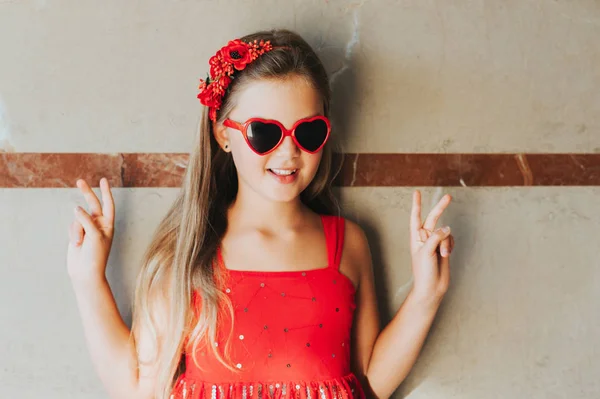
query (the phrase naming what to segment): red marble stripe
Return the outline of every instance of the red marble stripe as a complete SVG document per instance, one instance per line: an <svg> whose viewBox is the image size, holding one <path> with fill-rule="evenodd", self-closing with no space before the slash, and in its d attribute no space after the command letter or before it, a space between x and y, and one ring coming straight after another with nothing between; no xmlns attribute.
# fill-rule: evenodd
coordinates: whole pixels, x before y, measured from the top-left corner
<svg viewBox="0 0 600 399"><path fill-rule="evenodd" d="M555 186L600 186L600 154L535 154L348 154L344 163L342 172L338 179L340 186Z"/></svg>
<svg viewBox="0 0 600 399"><path fill-rule="evenodd" d="M345 154L341 172L336 181L336 185L361 187L444 186L600 186L600 154L398 154L367 153L363 154ZM110 154L88 153L22 153L0 152L0 188L45 188L74 187L76 179L83 178L96 187L101 177L106 176L113 187L178 187L187 164L188 153L122 153Z"/></svg>

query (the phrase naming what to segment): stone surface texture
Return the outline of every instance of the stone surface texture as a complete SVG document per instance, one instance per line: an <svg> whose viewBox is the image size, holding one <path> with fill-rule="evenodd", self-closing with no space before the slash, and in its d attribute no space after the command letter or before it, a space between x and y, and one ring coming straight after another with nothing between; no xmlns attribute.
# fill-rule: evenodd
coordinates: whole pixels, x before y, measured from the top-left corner
<svg viewBox="0 0 600 399"><path fill-rule="evenodd" d="M407 237L411 190L422 185L425 213L447 191L455 198L442 223L451 225L457 242L452 259L452 283L417 364L393 397L415 399L600 398L600 250L598 245L600 177L600 2L592 0L521 1L269 0L160 0L132 1L0 0L0 321L0 398L107 399L91 364L66 268L67 229L73 218L73 206L85 204L74 185L77 178L86 178L96 189L101 176L110 178L117 207L116 233L107 274L122 313L128 322L136 272L151 235L174 199L194 141L201 108L196 97L198 81L208 70L208 58L230 39L261 29L284 27L298 31L317 50L332 78L334 141L347 156L337 187L347 217L364 227L371 247L382 321L388 322L403 302L412 282Z"/></svg>

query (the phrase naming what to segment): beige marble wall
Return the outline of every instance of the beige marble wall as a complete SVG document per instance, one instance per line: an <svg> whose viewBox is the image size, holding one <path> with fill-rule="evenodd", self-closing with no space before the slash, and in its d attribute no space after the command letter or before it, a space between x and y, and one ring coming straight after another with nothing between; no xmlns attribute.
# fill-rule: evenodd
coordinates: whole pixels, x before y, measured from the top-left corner
<svg viewBox="0 0 600 399"><path fill-rule="evenodd" d="M344 144L348 152L541 152L600 152L600 101L597 88L600 83L600 3L594 0L560 1L400 1L384 0L358 1L184 0L108 1L25 0L0 2L0 47L3 53L0 68L1 137L20 152L188 152L198 115L197 82L206 72L208 59L227 39L259 29L281 26L296 29L319 50L334 78L339 126L344 128Z"/></svg>
<svg viewBox="0 0 600 399"><path fill-rule="evenodd" d="M596 1L366 1L178 0L115 1L15 0L0 3L0 149L19 152L189 152L198 117L197 82L206 73L208 57L229 39L261 28L284 27L295 29L317 48L333 77L335 92L335 120L346 151L358 153L402 152L467 153L536 152L600 153L600 4ZM396 398L600 398L600 271L598 187L430 188L424 190L427 205L448 191L456 198L444 221L453 227L457 245L452 261L452 285L416 367L397 393ZM67 229L75 203L83 204L74 189L3 188L0 197L0 398L106 398L89 360L65 267ZM387 320L400 305L410 281L407 235L410 187L341 188L347 215L367 230L374 255L380 304ZM116 188L117 232L108 274L123 313L127 316L135 270L152 231L175 196L174 188Z"/></svg>
<svg viewBox="0 0 600 399"><path fill-rule="evenodd" d="M397 398L596 398L600 396L599 362L600 344L600 250L594 238L600 230L600 216L594 204L600 194L599 188L572 189L548 188L508 188L486 189L444 189L456 198L442 223L451 225L459 243L451 261L451 288L444 301L423 352L412 373L397 392ZM411 189L405 188L344 189L347 214L367 229L377 267L380 301L390 314L400 306L411 280L408 252L408 223ZM426 189L424 199L431 204L441 196L442 189Z"/></svg>

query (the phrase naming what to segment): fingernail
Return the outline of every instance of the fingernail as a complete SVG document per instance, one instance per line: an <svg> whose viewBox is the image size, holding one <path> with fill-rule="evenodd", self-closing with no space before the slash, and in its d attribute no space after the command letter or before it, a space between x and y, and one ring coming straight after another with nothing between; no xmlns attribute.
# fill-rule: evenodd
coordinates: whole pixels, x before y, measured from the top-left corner
<svg viewBox="0 0 600 399"><path fill-rule="evenodd" d="M441 254L444 258L445 257L448 255L448 251L444 249L441 250Z"/></svg>
<svg viewBox="0 0 600 399"><path fill-rule="evenodd" d="M450 227L448 226L446 226L442 228L442 230L445 234L446 233L450 232Z"/></svg>

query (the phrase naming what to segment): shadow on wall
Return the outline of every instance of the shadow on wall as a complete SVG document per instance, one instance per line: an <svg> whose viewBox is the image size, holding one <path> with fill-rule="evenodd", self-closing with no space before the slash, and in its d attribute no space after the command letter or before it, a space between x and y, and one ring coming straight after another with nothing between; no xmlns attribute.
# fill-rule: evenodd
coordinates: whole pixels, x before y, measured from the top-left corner
<svg viewBox="0 0 600 399"><path fill-rule="evenodd" d="M478 205L472 196L456 195L459 190L463 192L462 187L443 191L450 194L455 198L437 225L450 225L457 244L451 256L451 284L439 310L423 348L412 370L393 395L394 399L409 397L413 394L419 396L417 392L420 386L426 386L430 394L432 385L441 385L440 397L444 397L443 384L449 380L459 380L475 373L476 364L467 364L457 353L456 344L464 343L464 339L460 339L461 330L459 324L461 315L464 311L465 295L469 296L472 290L464 290L473 279L473 267L468 268L464 265L474 264L470 259L473 253L472 248L476 242L474 220L471 215L478 213ZM408 238L409 215L411 204L398 206L391 204L399 220L391 222L383 219L390 216L389 209L384 211L384 216L364 202L360 204L355 200L347 202L345 213L349 219L357 221L365 232L371 249L381 328L387 326L398 310L412 287L412 278ZM442 195L441 189L423 189L423 218L433 206ZM391 189L385 196L401 198L403 202L410 200L412 188L407 190L401 189ZM385 231L397 231L397 237L382 237L379 231L382 225L386 226ZM396 246L392 252L402 254L391 259L384 255L390 252L385 243ZM372 195L362 193L360 198L368 198ZM399 228L390 228L400 223ZM381 206L380 199L374 200Z"/></svg>
<svg viewBox="0 0 600 399"><path fill-rule="evenodd" d="M106 271L106 275L120 312L127 326L131 329L132 319L132 309L134 294L135 279L141 267L141 258L137 257L132 265L131 258L124 255L132 252L131 238L136 236L133 227L139 216L134 210L135 206L131 196L123 195L119 195L119 191L122 192L130 189L118 188L112 188L116 210L115 219L115 233ZM145 245L150 245L148 241Z"/></svg>
<svg viewBox="0 0 600 399"><path fill-rule="evenodd" d="M451 256L451 280L449 289L444 298L423 347L422 351L410 373L397 390L395 397L404 398L408 396L428 379L442 383L441 378L445 380L452 379L458 380L472 374L468 367L478 367L474 365L467 365L459 358L448 359L450 354L456 353L454 348L448 348L457 340L450 336L456 334L455 326L458 322L453 318L460 313L456 310L456 305L460 300L463 304L465 300L459 298L469 278L466 265L470 263L468 250L476 241L476 231L475 220L472 216L478 214L478 205L474 200L474 196L469 196L468 205L461 202L461 195L457 196L455 192L463 189L455 188L449 192L453 197L453 202L445 212L440 225L452 225L452 232L457 243ZM440 369L435 364L442 358L452 362L457 361L451 369L445 367L439 381L437 375ZM423 208L424 213L430 210Z"/></svg>

